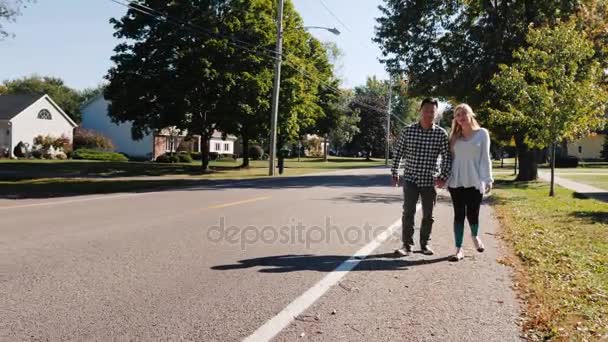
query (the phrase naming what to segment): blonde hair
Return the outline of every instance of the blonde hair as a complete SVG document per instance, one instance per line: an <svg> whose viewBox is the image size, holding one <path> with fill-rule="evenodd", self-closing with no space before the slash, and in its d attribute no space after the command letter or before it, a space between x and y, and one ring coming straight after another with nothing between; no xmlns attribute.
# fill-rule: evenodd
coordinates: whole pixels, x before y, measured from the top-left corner
<svg viewBox="0 0 608 342"><path fill-rule="evenodd" d="M481 127L476 119L476 116L471 107L467 103L463 103L455 107L454 112L454 117L452 123L450 135L449 139L450 145L452 149L457 139L461 138L463 135L462 131L462 127L456 122L456 114L460 111L464 111L473 129L480 129Z"/></svg>

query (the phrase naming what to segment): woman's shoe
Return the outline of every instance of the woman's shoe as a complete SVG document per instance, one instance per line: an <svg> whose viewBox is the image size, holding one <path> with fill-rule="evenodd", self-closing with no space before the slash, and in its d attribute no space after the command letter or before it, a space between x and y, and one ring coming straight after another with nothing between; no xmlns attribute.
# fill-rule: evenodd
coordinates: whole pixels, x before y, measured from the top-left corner
<svg viewBox="0 0 608 342"><path fill-rule="evenodd" d="M475 245L477 251L481 253L485 251L485 247L484 245L478 236L473 236L473 241Z"/></svg>
<svg viewBox="0 0 608 342"><path fill-rule="evenodd" d="M461 248L459 248L455 254L450 256L448 259L448 260L453 262L457 262L463 259L464 257L463 249Z"/></svg>

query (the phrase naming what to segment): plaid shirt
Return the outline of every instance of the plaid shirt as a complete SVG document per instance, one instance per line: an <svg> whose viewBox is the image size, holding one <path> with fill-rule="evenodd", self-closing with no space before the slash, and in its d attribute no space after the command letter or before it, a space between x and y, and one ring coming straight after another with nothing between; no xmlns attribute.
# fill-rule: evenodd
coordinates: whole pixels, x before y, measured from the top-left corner
<svg viewBox="0 0 608 342"><path fill-rule="evenodd" d="M403 158L405 163L403 179L413 183L420 187L432 187L436 178L447 181L449 177L452 163L452 158L449 147L448 137L446 131L441 127L434 125L429 129L423 129L419 122L405 127L400 136L393 154L393 165L390 172L394 175L398 175L398 168ZM441 155L441 165L439 169L438 160Z"/></svg>

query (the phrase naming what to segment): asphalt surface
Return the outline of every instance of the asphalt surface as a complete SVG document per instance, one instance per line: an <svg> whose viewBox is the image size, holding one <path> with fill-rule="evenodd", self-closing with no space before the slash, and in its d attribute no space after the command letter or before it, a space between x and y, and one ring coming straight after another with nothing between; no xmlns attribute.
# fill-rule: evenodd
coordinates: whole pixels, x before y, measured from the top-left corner
<svg viewBox="0 0 608 342"><path fill-rule="evenodd" d="M400 218L402 189L390 188L386 169L366 169L280 179L208 182L197 188L155 192L0 202L0 341L113 340L157 340L242 341L327 276ZM473 251L467 238L467 258L457 264L445 261L452 251L451 208L447 197L439 198L432 241L437 255L396 259L390 254L399 244L400 230L348 273L274 337L278 342L291 340L508 341L519 340L519 307L511 287L510 270L496 261L500 253L496 222L486 204L482 209L482 231L487 250L483 255Z"/></svg>

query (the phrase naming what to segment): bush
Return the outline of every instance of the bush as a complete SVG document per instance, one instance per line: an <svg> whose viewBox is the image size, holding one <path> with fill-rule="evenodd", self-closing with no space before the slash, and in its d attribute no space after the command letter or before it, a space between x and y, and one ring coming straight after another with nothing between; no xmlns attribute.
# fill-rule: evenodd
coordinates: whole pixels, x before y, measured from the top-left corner
<svg viewBox="0 0 608 342"><path fill-rule="evenodd" d="M200 152L191 152L190 155L193 160L202 160L202 153Z"/></svg>
<svg viewBox="0 0 608 342"><path fill-rule="evenodd" d="M185 152L187 153L178 153L177 156L180 163L192 163L193 161L193 160L189 153Z"/></svg>
<svg viewBox="0 0 608 342"><path fill-rule="evenodd" d="M257 145L253 145L248 149L249 157L254 160L261 160L264 155L264 151L261 146Z"/></svg>
<svg viewBox="0 0 608 342"><path fill-rule="evenodd" d="M31 152L31 156L36 159L42 159L43 155L43 154L41 150L34 150Z"/></svg>
<svg viewBox="0 0 608 342"><path fill-rule="evenodd" d="M72 154L73 159L97 160L106 161L128 161L128 158L122 154L113 152L108 152L91 149L76 149Z"/></svg>
<svg viewBox="0 0 608 342"><path fill-rule="evenodd" d="M578 157L572 156L569 156L565 157L557 157L555 160L555 167L562 168L574 168L578 167L579 160Z"/></svg>
<svg viewBox="0 0 608 342"><path fill-rule="evenodd" d="M178 155L174 154L169 154L165 153L165 154L158 156L155 161L159 163L177 163L179 162L179 158Z"/></svg>
<svg viewBox="0 0 608 342"><path fill-rule="evenodd" d="M55 155L56 160L57 159L62 160L67 160L67 154L63 152L60 152Z"/></svg>
<svg viewBox="0 0 608 342"><path fill-rule="evenodd" d="M33 139L34 146L44 150L48 150L52 147L53 149L61 151L63 150L67 150L71 149L70 143L70 139L64 135L60 137L54 137L50 135L43 136L39 135Z"/></svg>
<svg viewBox="0 0 608 342"><path fill-rule="evenodd" d="M81 128L76 128L74 131L74 137L73 142L74 150L81 149L92 149L106 151L110 151L115 149L115 145L113 143L109 138L105 136L100 133L94 131Z"/></svg>

